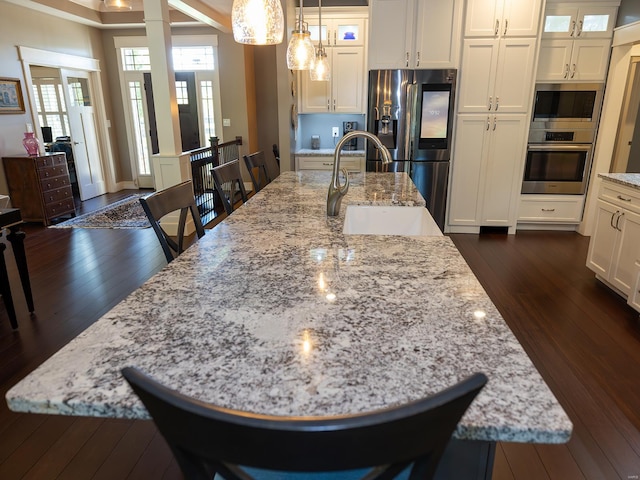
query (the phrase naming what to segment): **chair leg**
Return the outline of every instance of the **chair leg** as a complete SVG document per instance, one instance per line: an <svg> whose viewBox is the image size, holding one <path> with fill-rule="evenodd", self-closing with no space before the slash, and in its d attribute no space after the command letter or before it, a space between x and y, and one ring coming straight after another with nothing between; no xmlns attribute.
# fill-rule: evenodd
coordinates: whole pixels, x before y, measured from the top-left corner
<svg viewBox="0 0 640 480"><path fill-rule="evenodd" d="M1 294L9 317L10 323L13 329L18 329L16 314L11 292L4 254L6 247L5 243L0 243L0 294Z"/></svg>

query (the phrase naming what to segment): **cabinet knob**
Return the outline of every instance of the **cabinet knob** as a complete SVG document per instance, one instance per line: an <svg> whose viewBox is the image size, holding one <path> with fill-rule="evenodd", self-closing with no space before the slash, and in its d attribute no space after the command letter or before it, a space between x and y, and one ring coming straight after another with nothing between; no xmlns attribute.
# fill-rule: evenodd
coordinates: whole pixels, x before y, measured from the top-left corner
<svg viewBox="0 0 640 480"><path fill-rule="evenodd" d="M489 99L488 106L488 110L491 111L492 107L492 96L490 96Z"/></svg>
<svg viewBox="0 0 640 480"><path fill-rule="evenodd" d="M575 21L572 21L571 32L570 31L570 36L574 36L575 31L576 23Z"/></svg>
<svg viewBox="0 0 640 480"><path fill-rule="evenodd" d="M576 65L575 62L572 66L572 71L570 77L573 78L574 78L574 77L576 73Z"/></svg>
<svg viewBox="0 0 640 480"><path fill-rule="evenodd" d="M500 20L496 19L494 35L496 35L497 37L499 30L499 21Z"/></svg>
<svg viewBox="0 0 640 480"><path fill-rule="evenodd" d="M505 24L504 28L503 35L506 35L507 34L508 26L508 19L505 19Z"/></svg>
<svg viewBox="0 0 640 480"><path fill-rule="evenodd" d="M569 63L565 64L565 70L564 77L565 79L568 78L569 72L569 64L567 64Z"/></svg>
<svg viewBox="0 0 640 480"><path fill-rule="evenodd" d="M420 52L418 51L416 55L416 66L419 67L420 65Z"/></svg>
<svg viewBox="0 0 640 480"><path fill-rule="evenodd" d="M499 98L500 97L496 96L495 103L495 111L497 111L499 107Z"/></svg>
<svg viewBox="0 0 640 480"><path fill-rule="evenodd" d="M581 19L578 24L578 28L577 35L575 36L580 36L582 32L583 25L583 21Z"/></svg>

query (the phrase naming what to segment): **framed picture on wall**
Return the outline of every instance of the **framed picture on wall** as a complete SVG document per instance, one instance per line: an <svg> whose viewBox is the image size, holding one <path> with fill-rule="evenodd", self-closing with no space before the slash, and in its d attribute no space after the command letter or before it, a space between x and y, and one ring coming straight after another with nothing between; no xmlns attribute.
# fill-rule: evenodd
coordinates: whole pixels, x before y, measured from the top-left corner
<svg viewBox="0 0 640 480"><path fill-rule="evenodd" d="M22 93L20 81L19 79L5 78L0 78L0 114L11 113L25 113L25 108Z"/></svg>

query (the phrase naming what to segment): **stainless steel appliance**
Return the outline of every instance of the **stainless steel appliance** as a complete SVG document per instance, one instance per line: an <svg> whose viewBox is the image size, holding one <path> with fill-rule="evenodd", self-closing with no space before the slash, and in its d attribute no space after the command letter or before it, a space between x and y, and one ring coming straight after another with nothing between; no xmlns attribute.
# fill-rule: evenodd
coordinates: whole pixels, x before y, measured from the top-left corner
<svg viewBox="0 0 640 480"><path fill-rule="evenodd" d="M592 151L597 129L603 97L603 84L536 84L535 100L529 134L529 140L521 193L530 194L585 194L592 160Z"/></svg>
<svg viewBox="0 0 640 480"><path fill-rule="evenodd" d="M457 72L454 68L439 70L373 70L369 72L368 113L367 130L376 135L389 150L394 161L390 166L382 166L379 151L367 141L367 171L407 171L426 201L429 211L440 228L444 228L448 176L453 127L453 113Z"/></svg>

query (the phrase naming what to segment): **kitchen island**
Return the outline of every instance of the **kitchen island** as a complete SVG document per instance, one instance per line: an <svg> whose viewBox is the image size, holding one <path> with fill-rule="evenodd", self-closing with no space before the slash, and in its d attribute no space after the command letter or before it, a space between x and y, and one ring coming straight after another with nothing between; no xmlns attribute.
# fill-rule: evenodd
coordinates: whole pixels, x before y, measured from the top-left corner
<svg viewBox="0 0 640 480"><path fill-rule="evenodd" d="M227 408L274 415L321 416L366 412L406 402L434 393L477 371L484 372L490 379L459 424L454 436L462 441L562 443L568 441L573 425L449 238L443 236L417 237L343 235L344 210L347 204L424 205L424 200L406 174L352 174L350 190L337 217L326 216L326 198L331 172L285 172L146 283L14 387L6 395L9 406L14 411L106 417L148 418L148 413L120 375L121 368L133 365L180 392Z"/></svg>

